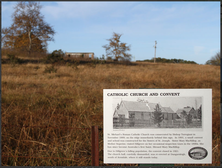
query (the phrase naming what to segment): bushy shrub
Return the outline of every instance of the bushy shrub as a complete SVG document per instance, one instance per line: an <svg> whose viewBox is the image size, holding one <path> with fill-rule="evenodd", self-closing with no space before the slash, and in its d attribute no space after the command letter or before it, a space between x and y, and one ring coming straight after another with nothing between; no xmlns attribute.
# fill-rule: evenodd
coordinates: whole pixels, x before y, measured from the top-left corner
<svg viewBox="0 0 222 168"><path fill-rule="evenodd" d="M112 57L110 57L108 56L106 60L108 61L112 61Z"/></svg>
<svg viewBox="0 0 222 168"><path fill-rule="evenodd" d="M78 65L80 64L79 61L80 60L72 60L71 62L67 62L66 65L66 66L71 67L76 70L78 70Z"/></svg>
<svg viewBox="0 0 222 168"><path fill-rule="evenodd" d="M64 62L64 57L63 59L64 55L64 53L61 49L59 50L54 50L50 55L49 53L46 59L46 63L53 63Z"/></svg>
<svg viewBox="0 0 222 168"><path fill-rule="evenodd" d="M22 63L22 60L18 58L13 54L7 54L8 59L9 57L9 62L12 64L18 64Z"/></svg>
<svg viewBox="0 0 222 168"><path fill-rule="evenodd" d="M130 65L131 63L131 58L120 58L119 60L122 64L126 65Z"/></svg>
<svg viewBox="0 0 222 168"><path fill-rule="evenodd" d="M206 62L206 64L211 65L218 65L219 67L221 58L220 52L219 52L217 53L212 57L211 58L211 59Z"/></svg>
<svg viewBox="0 0 222 168"><path fill-rule="evenodd" d="M95 59L93 59L92 62L94 64L99 64L101 61L97 58Z"/></svg>

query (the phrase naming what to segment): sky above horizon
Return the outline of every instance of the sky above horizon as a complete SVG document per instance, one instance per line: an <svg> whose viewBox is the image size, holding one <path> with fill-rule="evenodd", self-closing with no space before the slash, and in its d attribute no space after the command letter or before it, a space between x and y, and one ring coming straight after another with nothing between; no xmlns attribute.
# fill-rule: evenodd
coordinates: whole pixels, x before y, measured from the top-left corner
<svg viewBox="0 0 222 168"><path fill-rule="evenodd" d="M220 52L220 2L162 2L158 2L140 1L142 2L130 1L97 2L95 1L91 2L69 1L65 2L41 1L40 3L42 6L41 12L44 16L45 21L53 27L56 33L54 37L55 42L48 42L48 51L51 52L55 50L61 49L65 52L94 52L95 57L99 58L106 54L105 50L102 46L108 43L107 39L111 38L114 31L115 33L122 34L120 41L126 43L131 46L132 61L150 59L154 58L154 47L157 40L156 57L171 59L173 58L194 61L199 64L203 64L218 52ZM1 20L2 28L8 27L12 24L12 20L11 16L14 11L13 7L18 3L14 1L2 1Z"/></svg>

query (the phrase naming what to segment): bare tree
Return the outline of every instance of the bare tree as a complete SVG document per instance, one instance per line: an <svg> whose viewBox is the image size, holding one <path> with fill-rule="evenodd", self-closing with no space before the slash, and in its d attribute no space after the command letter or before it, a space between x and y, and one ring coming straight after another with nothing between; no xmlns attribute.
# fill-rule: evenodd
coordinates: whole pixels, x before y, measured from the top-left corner
<svg viewBox="0 0 222 168"><path fill-rule="evenodd" d="M39 41L40 40L42 44L42 46L47 46L47 41L53 41L53 37L55 33L54 29L49 24L44 21L44 17L45 16L41 15L40 10L42 7L39 2L35 2L29 1L30 2L20 1L14 8L15 10L12 16L13 23L10 27L2 29L2 40L4 48L15 49L17 45L15 45L16 39L18 42L18 37L20 42L22 41L19 48L18 47L17 49L21 48L26 50L27 51L29 56L30 56L32 51L37 48L39 48L40 47L35 47Z"/></svg>
<svg viewBox="0 0 222 168"><path fill-rule="evenodd" d="M122 43L121 44L120 39L122 35L120 34L118 34L114 32L113 35L113 37L109 39L106 40L109 41L109 44L107 44L101 47L105 48L106 52L106 56L109 57L111 57L117 60L121 59L126 60L130 60L131 58L131 54L128 54L127 51L130 51L130 46L126 46L128 45L126 43Z"/></svg>
<svg viewBox="0 0 222 168"><path fill-rule="evenodd" d="M212 57L211 58L211 59L206 62L206 64L213 65L220 65L220 63L221 57L220 52L218 52Z"/></svg>

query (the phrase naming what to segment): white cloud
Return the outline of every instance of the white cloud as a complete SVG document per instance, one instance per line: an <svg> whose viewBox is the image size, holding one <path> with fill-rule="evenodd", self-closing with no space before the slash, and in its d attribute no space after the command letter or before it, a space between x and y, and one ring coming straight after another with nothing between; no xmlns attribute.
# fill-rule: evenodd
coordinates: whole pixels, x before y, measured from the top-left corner
<svg viewBox="0 0 222 168"><path fill-rule="evenodd" d="M117 9L118 3L96 2L57 2L57 4L56 6L46 5L43 6L43 10L44 14L51 15L54 19L69 18L83 18L95 16L97 14L101 14L101 16L105 14L106 16L107 12L112 12L113 16L123 15L122 14L122 12L118 11L118 13L116 13L115 14L114 9Z"/></svg>
<svg viewBox="0 0 222 168"><path fill-rule="evenodd" d="M202 46L194 46L194 53L195 55L199 55L204 49L204 47Z"/></svg>

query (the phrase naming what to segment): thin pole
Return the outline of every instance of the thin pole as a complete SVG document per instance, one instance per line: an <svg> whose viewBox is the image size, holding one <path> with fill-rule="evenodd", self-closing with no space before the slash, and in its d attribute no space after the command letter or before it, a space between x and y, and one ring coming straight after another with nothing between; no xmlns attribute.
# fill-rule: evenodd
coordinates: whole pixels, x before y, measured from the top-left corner
<svg viewBox="0 0 222 168"><path fill-rule="evenodd" d="M156 61L156 50L157 46L156 48L157 41L155 41L155 47L154 45L155 50L154 55L154 64Z"/></svg>
<svg viewBox="0 0 222 168"><path fill-rule="evenodd" d="M98 126L92 126L91 130L92 132L92 166L99 166L99 137L98 130Z"/></svg>

